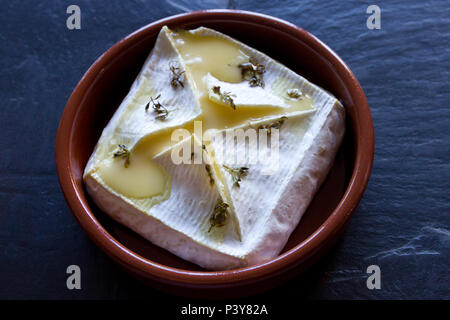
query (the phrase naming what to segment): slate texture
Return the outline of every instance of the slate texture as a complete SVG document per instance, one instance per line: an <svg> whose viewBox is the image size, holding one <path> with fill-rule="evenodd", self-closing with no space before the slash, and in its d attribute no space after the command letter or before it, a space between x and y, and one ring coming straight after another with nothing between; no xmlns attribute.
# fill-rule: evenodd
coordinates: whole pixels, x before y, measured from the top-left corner
<svg viewBox="0 0 450 320"><path fill-rule="evenodd" d="M0 151L0 299L113 299L152 298L156 300L184 301L143 286L120 269L90 242L70 213L58 185L54 159L54 146L58 122L69 95L85 71L102 53L127 34L152 21L181 12L210 8L235 8L261 12L287 20L311 32L335 50L350 67L362 85L370 104L375 126L376 148L373 171L367 191L345 233L334 250L311 271L283 286L246 301L264 303L281 295L288 305L300 298L339 299L450 299L450 279L448 271L450 260L450 153L449 127L450 123L450 4L447 0L417 1L287 1L259 0L203 1L197 0L149 1L129 0L11 1L1 0L0 5ZM66 266L76 264L82 268L83 290L66 290ZM82 15L82 30L72 32L66 28L66 8L72 4L80 5ZM380 265L382 275L382 290L368 290L366 286L366 267L372 264ZM366 9L372 3L381 7L381 30L369 30L366 26Z"/></svg>

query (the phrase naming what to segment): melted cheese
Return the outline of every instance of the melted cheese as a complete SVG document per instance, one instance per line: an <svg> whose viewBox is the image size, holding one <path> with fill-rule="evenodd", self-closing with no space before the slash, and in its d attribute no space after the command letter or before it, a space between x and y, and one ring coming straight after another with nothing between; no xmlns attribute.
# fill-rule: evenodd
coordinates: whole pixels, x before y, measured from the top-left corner
<svg viewBox="0 0 450 320"><path fill-rule="evenodd" d="M220 130L239 126L249 121L262 119L268 116L281 115L300 110L312 109L312 99L304 100L300 102L292 101L288 99L284 99L287 105L286 110L281 110L273 105L265 105L262 103L252 105L248 102L248 107L234 109L228 106L224 107L215 101L210 100L210 89L208 86L207 78L208 74L221 81L230 85L239 83L241 87L251 91L258 88L250 88L247 82L243 81L241 71L238 66L249 61L250 56L244 52L234 43L226 39L213 36L204 36L184 31L186 32L172 33L171 35L175 41L176 46L187 66L187 71L193 78L202 110L202 114L199 120L203 120L203 130L214 129ZM254 101L258 101L258 96L251 93ZM238 94L246 94L245 90L235 93ZM272 93L277 93L281 90L277 90Z"/></svg>
<svg viewBox="0 0 450 320"><path fill-rule="evenodd" d="M163 167L146 158L140 157L132 154L130 158L133 164L126 168L123 163L124 159L105 159L97 172L106 184L116 191L128 197L138 199L150 197L162 194L165 190L168 178Z"/></svg>
<svg viewBox="0 0 450 320"><path fill-rule="evenodd" d="M209 269L218 270L253 265L274 257L280 252L327 173L344 131L344 110L333 96L262 53L214 30L201 28L187 32L175 33L163 26L152 51L128 94L104 130L98 143L86 166L83 177L89 193L96 204L113 218L155 244L187 260ZM236 187L229 172L223 170L223 164L232 164L218 156L221 146L216 140L208 144L198 138L209 129L228 129L253 127L279 120L283 116L289 117L281 128L279 170L267 176L263 164L241 163L250 169L239 188ZM252 88L242 77L238 64L249 61L250 57L267 68L263 77L265 88ZM180 147L187 147L192 144L211 164L211 172L206 170L205 163L177 163L173 157L173 151ZM236 111L212 95L208 77L217 84L239 96ZM211 228L210 220L219 198L229 204L229 217L224 226ZM161 92L161 102L171 112L165 121L158 120L151 108L145 113L145 104ZM172 88L169 64L174 61L185 71L184 88ZM131 150L129 167L125 168L123 158L112 156L121 143ZM187 129L187 138L172 143L172 132L179 128ZM202 129L195 133L193 122L202 120ZM300 93L298 98L289 97L286 92L293 89ZM236 152L243 153L246 145L238 142ZM256 94L263 89L264 95Z"/></svg>
<svg viewBox="0 0 450 320"><path fill-rule="evenodd" d="M202 133L210 129L224 129L236 127L248 122L263 119L268 116L283 115L294 111L312 109L312 100L304 99L297 101L283 97L274 96L282 91L283 86L279 84L271 90L266 90L262 88L252 88L242 79L242 75L238 65L249 61L250 57L234 43L222 38L211 36L201 36L186 32L172 33L169 34L176 48L184 61L186 67L185 82L188 77L192 80L194 90L200 103L202 113L197 120L202 121ZM173 130L182 128L193 132L193 121L182 126L156 132L141 139L131 151L132 160L128 168L115 163L121 160L116 159L104 161L98 173L111 188L125 195L135 198L151 197L162 193L167 183L163 168L154 164L149 160L159 153L175 144L171 139ZM212 76L224 85L234 86L236 93L248 98L235 110L228 106L224 107L211 98L207 77ZM134 105L132 109L141 108L149 99L148 92L155 92L150 88L141 87L133 101L141 102ZM274 103L270 104L265 103L265 99L254 94L258 90L266 92L266 97L273 96ZM173 94L183 95L183 90L175 90ZM145 85L150 86L151 79L146 79ZM134 161L143 158L147 161ZM129 110L126 114L135 110Z"/></svg>

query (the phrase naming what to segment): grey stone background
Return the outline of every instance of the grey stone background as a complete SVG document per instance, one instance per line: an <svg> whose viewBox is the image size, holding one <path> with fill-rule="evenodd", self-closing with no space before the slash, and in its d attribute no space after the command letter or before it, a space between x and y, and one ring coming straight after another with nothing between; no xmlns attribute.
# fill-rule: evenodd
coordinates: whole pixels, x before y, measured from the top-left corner
<svg viewBox="0 0 450 320"><path fill-rule="evenodd" d="M97 57L127 34L155 20L178 13L207 8L237 8L269 14L297 24L318 37L336 51L350 67L362 85L370 104L375 126L376 146L373 171L367 191L341 240L333 251L304 276L268 292L245 300L260 303L268 303L279 297L292 306L299 299L450 299L448 266L450 261L449 155L450 95L449 91L450 61L450 5L448 1L264 1L258 0L204 1L182 0L164 1L114 0L14 1L0 0L0 177L0 299L118 299L151 298L156 302L174 301L182 304L184 300L161 293L141 284L124 272L91 243L72 216L64 200L58 184L54 158L54 148L57 126L67 99L80 78ZM78 264L82 270L82 290L66 290L66 269L69 264ZM66 27L66 7L71 4L80 5L82 14L81 31L69 31ZM382 275L382 290L366 289L366 267L372 264L380 265ZM381 7L381 30L367 30L366 25L366 9L372 3Z"/></svg>

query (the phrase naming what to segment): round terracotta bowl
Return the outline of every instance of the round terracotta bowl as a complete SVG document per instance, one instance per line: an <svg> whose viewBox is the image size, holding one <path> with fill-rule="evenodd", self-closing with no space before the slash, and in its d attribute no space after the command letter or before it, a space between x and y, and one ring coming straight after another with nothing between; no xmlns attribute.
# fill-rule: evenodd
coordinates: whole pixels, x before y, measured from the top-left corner
<svg viewBox="0 0 450 320"><path fill-rule="evenodd" d="M308 32L288 22L268 16L251 12L228 10L213 10L188 13L170 17L150 24L127 36L103 54L87 71L76 87L68 101L59 124L56 145L56 159L59 181L68 205L83 229L96 245L127 271L139 279L160 289L182 295L211 297L242 296L268 289L303 271L327 251L341 233L359 202L368 182L374 154L374 137L372 120L368 104L359 83L344 62L328 47ZM82 181L83 170L104 127L126 94L153 46L160 29L165 25L174 28L193 28L204 26L220 31L264 52L310 80L331 92L341 100L347 111L347 132L330 173L280 255L264 264L234 270L211 272L185 261L154 245L111 219L94 205L88 197Z"/></svg>

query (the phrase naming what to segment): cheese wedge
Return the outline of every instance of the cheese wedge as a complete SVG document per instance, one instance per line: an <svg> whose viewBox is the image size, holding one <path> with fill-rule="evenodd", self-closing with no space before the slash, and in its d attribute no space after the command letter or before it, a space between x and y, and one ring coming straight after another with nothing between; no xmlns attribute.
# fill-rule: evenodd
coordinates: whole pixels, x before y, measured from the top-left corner
<svg viewBox="0 0 450 320"><path fill-rule="evenodd" d="M84 178L88 192L96 204L113 218L155 244L168 250L180 257L208 269L219 270L259 264L279 254L329 170L343 136L345 113L343 107L333 96L262 53L214 30L201 28L190 31L174 32L163 26L153 49L129 92L104 130L84 172ZM203 140L212 131L216 137L239 130L256 129L258 137L269 135L269 144L265 145L262 138L258 146L260 152L270 154L266 161L256 163L250 158L231 161L248 152L249 145L239 140L230 153L225 139ZM243 75L241 66L255 61L264 66L263 82L254 87ZM231 170L243 167L249 170L237 186ZM221 203L226 205L225 223L217 224L213 217L221 207ZM174 71L182 80L173 85ZM164 108L163 118L159 118L158 108Z"/></svg>
<svg viewBox="0 0 450 320"><path fill-rule="evenodd" d="M166 31L160 33L153 50L145 62L143 67L127 95L103 131L95 150L86 167L85 174L95 169L99 165L99 161L109 158L110 153L120 145L126 145L131 151L137 143L152 135L161 134L171 128L183 126L198 117L202 113L190 80L185 82L185 89L182 95L174 93L173 89L170 85L171 78L170 67L174 65L183 67L183 61L175 49ZM151 97L158 101L161 100L171 116L163 121L157 119L158 114L151 109L144 110ZM156 99L159 94L160 98Z"/></svg>
<svg viewBox="0 0 450 320"><path fill-rule="evenodd" d="M283 121L279 131L272 130L271 137L267 140L272 141L272 145L258 148L259 154L267 152L266 159L262 158L251 161L249 146L244 140L235 139L235 148L227 148L226 132L223 132L223 138L210 144L208 149L213 150L214 157L228 192L224 198L232 205L243 235L242 242L247 254L246 261L249 265L260 263L277 255L282 249L287 241L289 236L299 222L303 213L307 208L314 194L326 175L332 164L337 148L342 137L337 133L342 124L341 120L342 112L339 107L331 105L307 116L300 113L293 115ZM248 127L241 127L244 132L249 129L260 128L280 119L272 119L261 122L253 122ZM238 184L232 176L240 168L246 168L246 174ZM275 150L276 157L267 155ZM230 129L226 131L236 131L236 129ZM234 153L229 152L234 149Z"/></svg>
<svg viewBox="0 0 450 320"><path fill-rule="evenodd" d="M248 83L244 82L236 83L232 83L221 81L209 74L206 75L205 80L209 94L209 100L229 108L229 104L221 98L220 94L215 92L213 88L220 88L221 92L226 92L233 100L234 105L236 108L249 107L262 107L285 108L291 108L289 104L290 100L279 96L259 86L253 87L249 87ZM256 100L255 97L259 97Z"/></svg>

